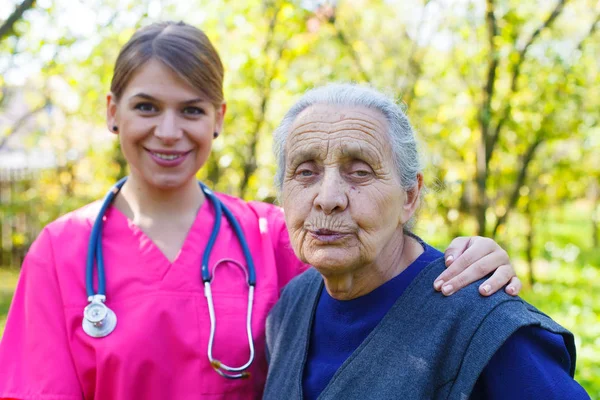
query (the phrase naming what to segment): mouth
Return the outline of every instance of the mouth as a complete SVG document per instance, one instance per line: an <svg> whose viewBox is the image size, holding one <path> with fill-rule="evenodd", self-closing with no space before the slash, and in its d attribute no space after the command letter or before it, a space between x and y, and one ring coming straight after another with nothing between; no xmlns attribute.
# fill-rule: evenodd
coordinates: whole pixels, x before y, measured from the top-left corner
<svg viewBox="0 0 600 400"><path fill-rule="evenodd" d="M350 235L349 233L345 232L334 231L326 229L318 229L309 231L312 237L323 243L333 243L341 240L346 237Z"/></svg>
<svg viewBox="0 0 600 400"><path fill-rule="evenodd" d="M176 160L185 156L191 152L191 150L189 151L160 151L148 149L146 149L151 155L155 157L163 160L170 161Z"/></svg>
<svg viewBox="0 0 600 400"><path fill-rule="evenodd" d="M157 164L162 167L166 167L170 168L179 166L184 162L189 154L192 153L192 150L186 151L159 150L156 150L145 148L153 161Z"/></svg>

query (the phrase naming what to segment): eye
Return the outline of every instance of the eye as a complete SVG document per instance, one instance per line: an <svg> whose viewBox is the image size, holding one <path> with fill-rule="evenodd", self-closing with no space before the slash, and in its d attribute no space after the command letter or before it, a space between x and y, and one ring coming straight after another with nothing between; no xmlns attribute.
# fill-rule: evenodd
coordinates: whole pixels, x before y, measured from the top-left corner
<svg viewBox="0 0 600 400"><path fill-rule="evenodd" d="M298 174L303 177L309 177L313 175L313 171L306 169L298 171Z"/></svg>
<svg viewBox="0 0 600 400"><path fill-rule="evenodd" d="M318 173L318 171L315 165L311 162L304 162L297 167L295 171L295 175L297 179L302 180L309 180L315 177Z"/></svg>
<svg viewBox="0 0 600 400"><path fill-rule="evenodd" d="M207 113L201 108L193 106L188 106L183 109L183 113L187 115L202 115Z"/></svg>
<svg viewBox="0 0 600 400"><path fill-rule="evenodd" d="M359 177L366 177L370 175L370 171L364 170L357 170L352 172L353 174Z"/></svg>
<svg viewBox="0 0 600 400"><path fill-rule="evenodd" d="M371 167L366 162L356 160L349 167L347 171L348 174L351 178L359 180L363 180L367 179L373 175L373 171Z"/></svg>
<svg viewBox="0 0 600 400"><path fill-rule="evenodd" d="M142 102L135 105L134 108L144 113L156 112L157 110L157 108L151 103L146 102Z"/></svg>

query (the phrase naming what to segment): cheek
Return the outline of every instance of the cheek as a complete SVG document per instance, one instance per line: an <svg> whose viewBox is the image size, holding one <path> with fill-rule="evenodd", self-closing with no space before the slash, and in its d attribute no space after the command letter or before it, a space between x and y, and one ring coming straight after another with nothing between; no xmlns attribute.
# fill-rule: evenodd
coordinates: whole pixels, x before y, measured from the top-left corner
<svg viewBox="0 0 600 400"><path fill-rule="evenodd" d="M212 149L213 140L212 137L210 138L202 138L196 141L196 144L199 150L199 155L200 157L203 161L207 159Z"/></svg>
<svg viewBox="0 0 600 400"><path fill-rule="evenodd" d="M304 224L308 217L312 208L312 204L310 194L294 183L284 183L282 190L282 204L284 211L286 224L292 245L297 255L301 258L302 248L306 243L306 233L304 229Z"/></svg>
<svg viewBox="0 0 600 400"><path fill-rule="evenodd" d="M374 234L381 231L396 230L400 221L403 200L400 191L392 188L374 186L367 189L363 188L351 191L350 198L351 204L356 205L353 208L353 217L355 221L360 227L364 234Z"/></svg>
<svg viewBox="0 0 600 400"><path fill-rule="evenodd" d="M152 128L152 124L147 119L139 118L128 118L127 120L122 122L119 125L119 130L118 134L119 138L121 144L125 146L129 145L133 145L137 142L145 139L148 135Z"/></svg>
<svg viewBox="0 0 600 400"><path fill-rule="evenodd" d="M282 203L286 217L286 222L289 218L289 226L292 227L302 226L304 221L308 216L312 208L312 201L313 197L310 190L300 185L293 181L284 183L282 190Z"/></svg>

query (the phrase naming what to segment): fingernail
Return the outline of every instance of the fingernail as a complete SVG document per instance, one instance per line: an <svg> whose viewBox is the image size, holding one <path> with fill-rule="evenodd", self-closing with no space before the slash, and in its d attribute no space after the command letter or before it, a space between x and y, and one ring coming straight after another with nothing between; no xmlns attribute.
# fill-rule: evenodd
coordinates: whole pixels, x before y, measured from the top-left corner
<svg viewBox="0 0 600 400"><path fill-rule="evenodd" d="M488 294L490 292L491 288L492 287L488 284L487 284L483 286L482 289L485 294Z"/></svg>
<svg viewBox="0 0 600 400"><path fill-rule="evenodd" d="M449 295L452 294L453 290L453 286L449 284L442 287L442 291L445 295Z"/></svg>
<svg viewBox="0 0 600 400"><path fill-rule="evenodd" d="M450 256L446 257L445 263L447 264L453 261L454 259L453 255L448 255Z"/></svg>
<svg viewBox="0 0 600 400"><path fill-rule="evenodd" d="M440 279L441 280L437 280L434 284L434 288L439 291L442 286L444 283L444 281Z"/></svg>
<svg viewBox="0 0 600 400"><path fill-rule="evenodd" d="M512 295L512 293L513 295L515 291L514 287L508 287L507 289L508 293Z"/></svg>

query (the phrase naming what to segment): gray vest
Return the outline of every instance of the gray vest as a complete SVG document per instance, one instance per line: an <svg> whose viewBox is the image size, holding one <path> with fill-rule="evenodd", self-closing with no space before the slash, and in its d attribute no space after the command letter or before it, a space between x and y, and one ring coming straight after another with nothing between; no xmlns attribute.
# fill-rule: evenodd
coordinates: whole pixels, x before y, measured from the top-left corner
<svg viewBox="0 0 600 400"><path fill-rule="evenodd" d="M434 279L446 268L441 258L427 266L413 281L367 338L342 365L321 394L320 399L468 399L476 381L492 356L515 331L524 326L539 326L554 333L562 334L571 357L571 377L575 368L575 349L573 335L538 310L521 299L509 296L502 292L489 297L482 297L478 292L478 284L473 284L447 298L433 289ZM311 328L319 293L323 285L323 278L312 268L288 284L268 318L266 332L269 369L264 398L289 400L302 399L302 378L308 350Z"/></svg>

